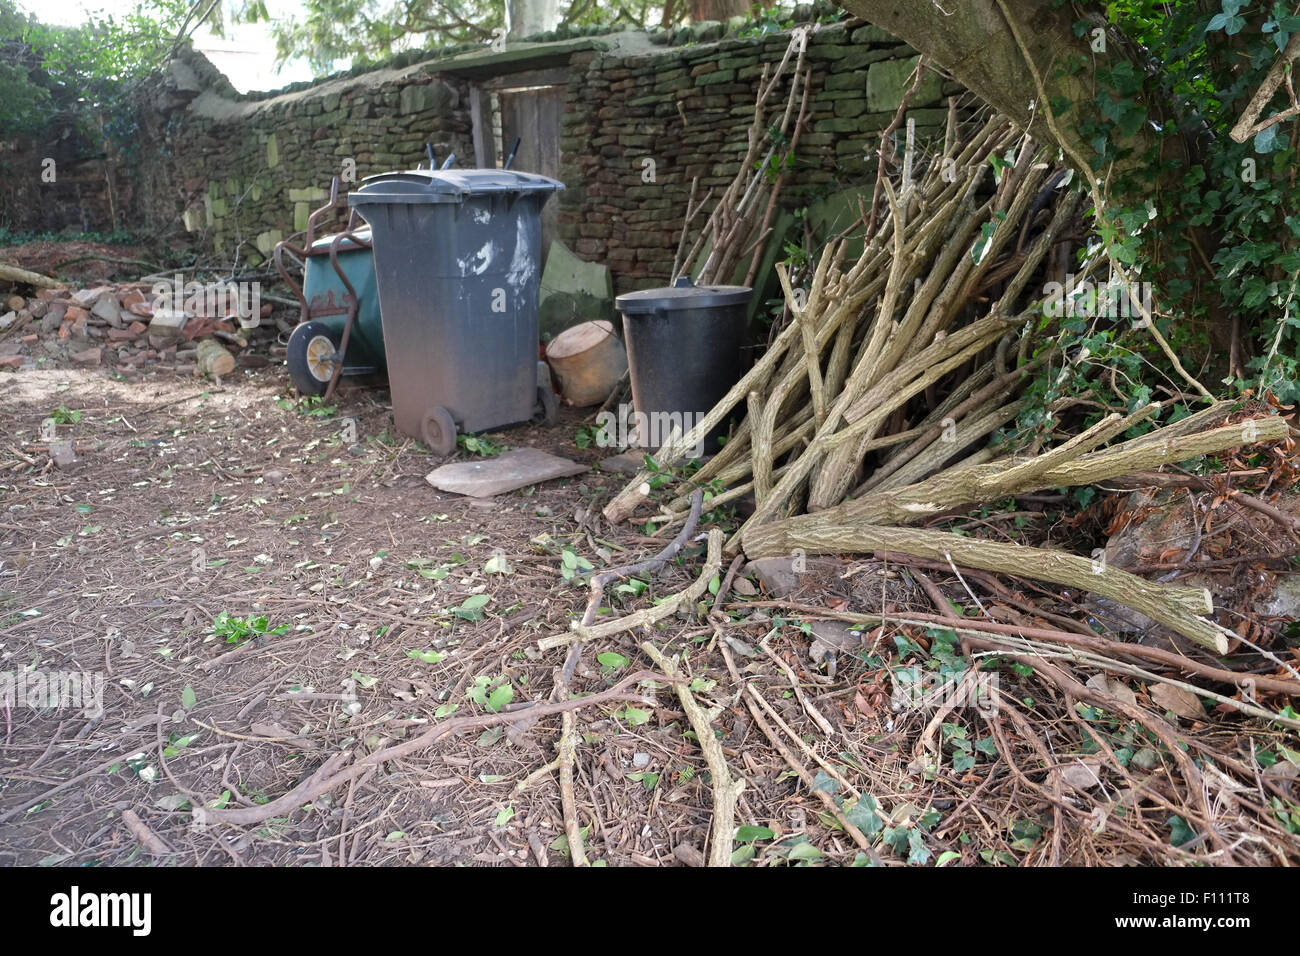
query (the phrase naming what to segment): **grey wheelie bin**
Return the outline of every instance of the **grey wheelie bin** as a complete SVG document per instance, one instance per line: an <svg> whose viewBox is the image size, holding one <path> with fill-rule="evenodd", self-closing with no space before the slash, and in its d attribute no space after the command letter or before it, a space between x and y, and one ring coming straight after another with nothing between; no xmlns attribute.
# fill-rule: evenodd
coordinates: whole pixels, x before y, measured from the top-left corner
<svg viewBox="0 0 1300 956"><path fill-rule="evenodd" d="M348 200L371 226L375 269L395 424L402 433L423 439L438 455L455 450L457 430L472 433L530 420L538 401L538 304L541 263L541 207L564 184L540 175L497 169L399 171L367 177Z"/></svg>

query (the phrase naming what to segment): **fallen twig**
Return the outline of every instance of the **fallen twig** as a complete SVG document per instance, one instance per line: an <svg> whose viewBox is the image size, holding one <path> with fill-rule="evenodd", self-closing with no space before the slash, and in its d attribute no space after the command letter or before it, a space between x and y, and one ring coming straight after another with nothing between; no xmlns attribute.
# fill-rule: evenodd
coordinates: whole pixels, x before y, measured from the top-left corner
<svg viewBox="0 0 1300 956"><path fill-rule="evenodd" d="M713 797L713 824L707 864L712 867L730 867L735 832L734 819L736 800L745 788L745 779L732 777L720 744L712 728L712 722L724 709L718 705L706 711L700 706L685 681L677 681L675 690L695 734L710 771ZM649 641L643 641L640 647L670 679L678 676L677 662L667 657Z"/></svg>

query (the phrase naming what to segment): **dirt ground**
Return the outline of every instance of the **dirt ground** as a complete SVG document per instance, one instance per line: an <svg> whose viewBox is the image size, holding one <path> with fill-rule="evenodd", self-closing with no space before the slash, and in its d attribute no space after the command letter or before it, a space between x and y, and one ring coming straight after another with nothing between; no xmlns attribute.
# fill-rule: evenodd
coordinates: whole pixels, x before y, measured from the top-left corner
<svg viewBox="0 0 1300 956"><path fill-rule="evenodd" d="M213 386L162 369L131 385L106 369L25 371L0 378L0 672L103 673L102 716L71 707L4 706L0 777L0 863L77 865L565 865L568 849L554 758L562 719L465 731L368 770L345 785L253 825L208 824L196 808L253 810L282 796L343 751L356 760L444 721L549 698L564 650L538 651L538 638L565 633L586 604L586 587L564 578L566 548L599 567L650 557L667 543L638 526L609 529L594 514L625 478L596 471L481 502L437 492L423 478L439 460L393 431L385 392L347 385L328 408L297 400L282 368L266 367ZM1169 818L1180 797L1158 763L1142 793L1119 779L1107 793L1124 825L1099 837L1087 784L1065 799L1059 772L1031 784L1009 758L1033 759L1032 735L1013 725L986 736L978 717L943 716L938 772L918 768L933 713L891 711L886 667L909 647L878 628L836 669L816 666L818 613L779 612L742 578L727 610L727 665L717 653L718 623L678 612L653 637L691 649L686 666L705 704L717 703L723 752L748 784L738 803L738 861L770 866L868 863L830 807L831 796L864 833L885 832L881 852L894 864L1140 863L1192 856L1171 846ZM574 791L588 858L611 866L697 863L706 843L712 800L706 764L675 695L664 685L639 691L652 699L586 706L579 713ZM801 598L836 615L869 608L933 610L875 563L844 561L809 577ZM573 693L597 694L650 663L627 632L588 647L577 667ZM568 409L554 428L520 427L488 436L502 446L531 445L594 464L605 451L575 445L582 417ZM682 589L697 576L705 545L696 539L645 589L611 587L607 604L632 609ZM1242 849L1264 863L1295 856L1295 837L1273 819L1238 807L1223 826L1247 828L1263 845ZM767 730L729 693L709 696L734 664L766 703ZM42 422L53 416L80 460L64 471L43 456ZM1061 754L1087 755L1069 718L1055 718ZM1007 670L1001 686L1010 699L1043 694ZM789 730L781 753L766 735L774 726ZM253 623L251 640L232 634L231 620ZM1223 741L1222 727L1205 726L1205 741ZM961 583L943 580L944 593L962 596ZM934 650L923 629L907 633Z"/></svg>
<svg viewBox="0 0 1300 956"><path fill-rule="evenodd" d="M130 274L132 278L138 277L139 268L149 264L146 260L149 254L143 246L123 244L108 244L94 241L61 239L57 240L39 240L0 248L0 261L46 275L54 276L83 285L93 285L122 274Z"/></svg>

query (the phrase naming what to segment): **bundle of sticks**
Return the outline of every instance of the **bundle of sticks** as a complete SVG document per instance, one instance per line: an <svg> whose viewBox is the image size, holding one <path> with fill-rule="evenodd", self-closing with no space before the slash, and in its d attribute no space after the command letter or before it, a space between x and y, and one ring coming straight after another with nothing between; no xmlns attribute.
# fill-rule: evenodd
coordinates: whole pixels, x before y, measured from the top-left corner
<svg viewBox="0 0 1300 956"><path fill-rule="evenodd" d="M785 53L774 69L766 62L760 76L752 124L748 130L746 151L738 172L714 206L694 242L687 245L692 223L714 196L711 190L697 202L698 178L694 179L673 269L672 281L681 276L694 276L698 285L729 284L746 256L750 257L742 283L749 286L754 280L791 167L807 114L812 71L805 67L809 30L804 26L793 31ZM784 105L769 112L768 103L783 83L787 68L793 61L793 69Z"/></svg>
<svg viewBox="0 0 1300 956"><path fill-rule="evenodd" d="M1039 157L1037 144L996 115L962 141L952 107L945 142L915 180L911 140L896 183L882 173L880 181L888 209L877 228L870 224L855 259L847 236L828 242L804 288L793 283L785 265L776 266L791 319L745 376L686 435L674 436L655 454L660 470L681 461L703 435L744 411L724 448L690 478L695 485L723 486L712 506L753 494L754 510L726 546L754 558L802 549L807 553L899 552L1048 580L1105 595L1221 653L1227 644L1224 629L1202 617L1212 609L1207 591L1159 585L1063 552L979 541L948 533L906 527L944 512L1039 489L1086 484L1288 434L1282 418L1263 417L1211 429L1229 410L1220 405L1129 442L1097 450L1157 410L1151 405L1125 417L1114 413L1082 433L1038 455L1012 455L987 443L988 436L1017 417L1025 402L1018 395L1045 361L1063 361L1052 345L1057 328L1043 321L1042 278L1062 234L1077 225L1084 198ZM636 475L603 511L610 522L625 521L649 497L651 472ZM686 496L668 502L658 522L683 522L688 511Z"/></svg>

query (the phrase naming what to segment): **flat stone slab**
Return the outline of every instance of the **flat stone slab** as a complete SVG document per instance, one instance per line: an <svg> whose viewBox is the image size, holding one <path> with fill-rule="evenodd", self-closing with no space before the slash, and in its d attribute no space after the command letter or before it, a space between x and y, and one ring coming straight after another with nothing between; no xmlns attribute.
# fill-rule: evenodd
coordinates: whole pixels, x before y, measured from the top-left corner
<svg viewBox="0 0 1300 956"><path fill-rule="evenodd" d="M426 476L426 480L437 489L476 498L485 498L558 478L574 476L589 471L588 466L529 447L504 452L494 458L450 463L439 467Z"/></svg>

